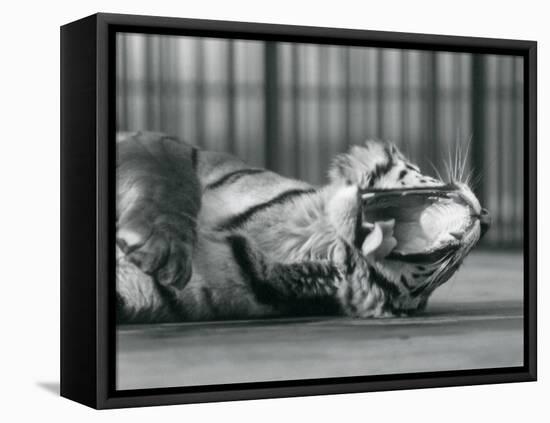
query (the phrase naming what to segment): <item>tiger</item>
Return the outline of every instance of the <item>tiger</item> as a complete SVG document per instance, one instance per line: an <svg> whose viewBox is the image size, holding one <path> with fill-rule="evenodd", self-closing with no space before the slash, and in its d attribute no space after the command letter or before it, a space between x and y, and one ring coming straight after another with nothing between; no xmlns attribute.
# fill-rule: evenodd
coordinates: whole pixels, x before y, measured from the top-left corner
<svg viewBox="0 0 550 423"><path fill-rule="evenodd" d="M117 323L152 323L307 316L345 316L355 318L376 318L413 315L424 310L432 293L452 276L489 227L490 217L456 169L445 179L424 174L392 142L369 140L335 156L328 170L328 183L321 187L283 176L264 168L251 166L233 155L200 149L175 137L153 132L118 133L116 147L116 315Z"/></svg>

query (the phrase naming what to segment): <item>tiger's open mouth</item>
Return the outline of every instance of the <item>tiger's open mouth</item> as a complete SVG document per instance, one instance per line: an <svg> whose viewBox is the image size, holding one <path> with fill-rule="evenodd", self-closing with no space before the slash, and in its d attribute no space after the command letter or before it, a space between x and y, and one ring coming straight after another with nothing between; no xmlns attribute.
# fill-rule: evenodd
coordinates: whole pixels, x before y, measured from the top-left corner
<svg viewBox="0 0 550 423"><path fill-rule="evenodd" d="M408 262L421 263L434 263L458 251L463 245L463 239L472 229L479 217L476 213L473 206L468 200L459 187L453 184L436 187L372 190L362 191L362 217L364 221L370 222L395 220L393 235L398 243L386 258Z"/></svg>

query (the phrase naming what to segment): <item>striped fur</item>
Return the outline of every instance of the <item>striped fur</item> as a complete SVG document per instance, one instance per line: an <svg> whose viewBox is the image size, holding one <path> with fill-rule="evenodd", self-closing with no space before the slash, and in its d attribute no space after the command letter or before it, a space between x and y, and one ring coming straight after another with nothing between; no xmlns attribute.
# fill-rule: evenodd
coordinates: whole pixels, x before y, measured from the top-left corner
<svg viewBox="0 0 550 423"><path fill-rule="evenodd" d="M117 242L119 250L117 277L117 301L119 322L145 322L244 318L314 314L340 314L366 318L412 313L424 307L431 292L452 275L479 237L479 228L475 228L466 238L460 252L441 263L419 265L387 259L388 238L383 229L390 223L362 222L360 192L367 188L379 189L443 185L442 181L424 175L390 143L368 142L336 157L329 172L330 183L322 187L314 187L304 182L283 177L267 170L250 167L235 157L226 154L199 150L161 134L138 133L120 135L117 145ZM474 206L480 205L465 185L464 191L473 198Z"/></svg>

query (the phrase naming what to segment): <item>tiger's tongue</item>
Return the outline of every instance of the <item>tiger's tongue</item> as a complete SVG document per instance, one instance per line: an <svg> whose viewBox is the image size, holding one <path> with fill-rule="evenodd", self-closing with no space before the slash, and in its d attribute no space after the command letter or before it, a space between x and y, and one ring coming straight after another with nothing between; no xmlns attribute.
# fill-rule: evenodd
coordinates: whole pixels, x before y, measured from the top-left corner
<svg viewBox="0 0 550 423"><path fill-rule="evenodd" d="M437 236L433 228L427 228L428 232L419 222L404 222L396 225L394 232L397 243L397 250L403 254L427 251L431 248Z"/></svg>
<svg viewBox="0 0 550 423"><path fill-rule="evenodd" d="M462 232L464 227L464 223L468 218L468 209L459 203L446 203L446 204L432 205L409 215L409 219L398 220L394 228L394 235L397 241L396 251L405 254L427 252L448 241L450 232Z"/></svg>

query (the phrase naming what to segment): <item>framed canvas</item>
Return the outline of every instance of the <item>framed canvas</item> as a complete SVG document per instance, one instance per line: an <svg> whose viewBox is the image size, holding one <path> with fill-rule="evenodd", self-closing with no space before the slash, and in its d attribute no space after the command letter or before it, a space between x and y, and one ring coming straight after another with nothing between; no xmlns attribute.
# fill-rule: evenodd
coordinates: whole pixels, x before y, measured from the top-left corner
<svg viewBox="0 0 550 423"><path fill-rule="evenodd" d="M97 14L61 27L61 395L92 407L106 408L525 381L536 380L536 42L524 41L107 14Z"/></svg>

